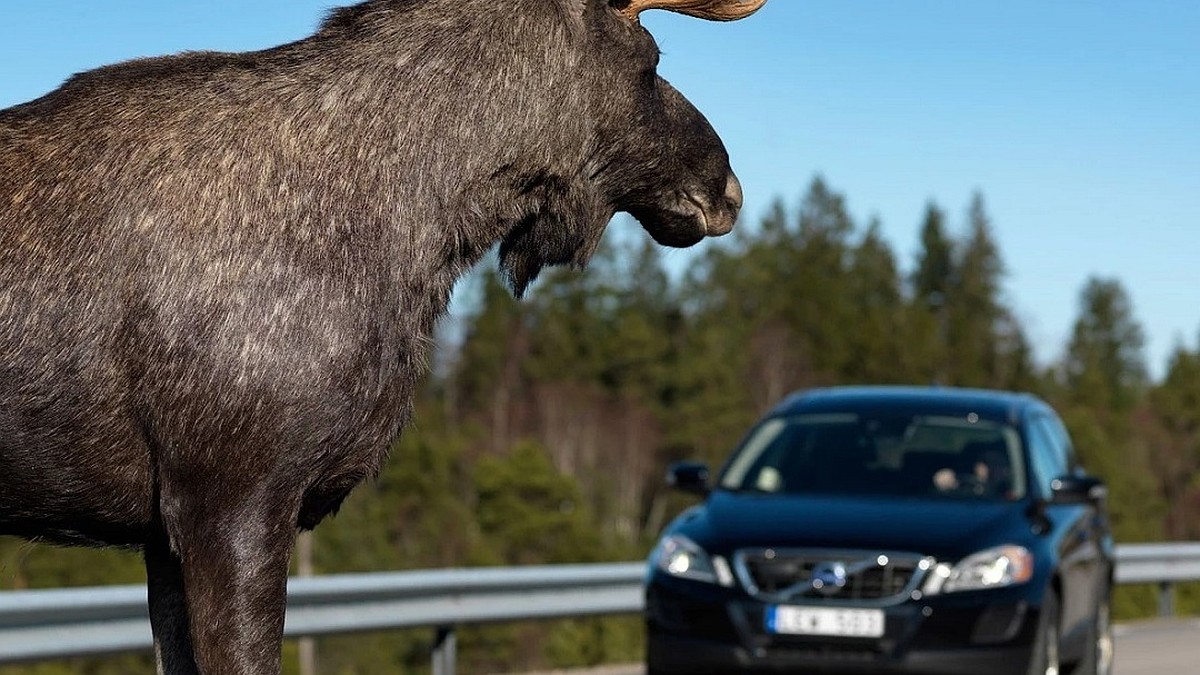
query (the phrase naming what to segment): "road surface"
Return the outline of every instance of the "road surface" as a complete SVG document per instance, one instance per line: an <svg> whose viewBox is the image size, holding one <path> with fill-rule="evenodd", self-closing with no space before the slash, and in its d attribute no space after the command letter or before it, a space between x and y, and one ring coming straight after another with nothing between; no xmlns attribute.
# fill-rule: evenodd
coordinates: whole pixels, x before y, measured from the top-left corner
<svg viewBox="0 0 1200 675"><path fill-rule="evenodd" d="M1113 675L1192 675L1200 673L1200 619L1177 619L1116 625L1116 659ZM538 675L645 675L641 665L624 665L585 670L558 671Z"/></svg>
<svg viewBox="0 0 1200 675"><path fill-rule="evenodd" d="M1116 654L1114 675L1188 675L1200 672L1200 619L1158 621L1116 626Z"/></svg>

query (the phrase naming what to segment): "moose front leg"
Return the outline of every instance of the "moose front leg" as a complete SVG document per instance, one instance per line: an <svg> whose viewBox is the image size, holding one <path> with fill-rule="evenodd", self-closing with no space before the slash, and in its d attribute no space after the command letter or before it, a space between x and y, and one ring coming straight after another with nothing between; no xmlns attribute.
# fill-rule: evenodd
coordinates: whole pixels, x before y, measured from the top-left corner
<svg viewBox="0 0 1200 675"><path fill-rule="evenodd" d="M281 647L285 609L288 566L297 531L294 509L264 509L259 506L199 514L183 520L187 527L177 529L173 541L186 598L188 635L195 666L183 659L171 660L162 656L162 666L166 675L277 675L280 671Z"/></svg>
<svg viewBox="0 0 1200 675"><path fill-rule="evenodd" d="M149 608L154 639L158 675L200 675L195 663L189 631L188 612L180 558L170 550L165 533L156 533L146 545L145 556L147 575Z"/></svg>

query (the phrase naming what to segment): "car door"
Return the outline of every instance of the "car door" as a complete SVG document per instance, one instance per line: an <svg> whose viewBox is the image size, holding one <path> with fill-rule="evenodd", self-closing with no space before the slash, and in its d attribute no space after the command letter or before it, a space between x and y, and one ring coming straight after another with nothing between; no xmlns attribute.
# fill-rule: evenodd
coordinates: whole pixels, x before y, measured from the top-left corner
<svg viewBox="0 0 1200 675"><path fill-rule="evenodd" d="M1113 557L1115 553L1107 511L1107 506L1103 498L1096 501L1087 503L1086 520L1081 526L1086 528L1089 541L1095 542L1097 555L1092 576L1091 594L1094 600L1100 592L1107 590L1112 571ZM1069 473L1078 476L1088 476L1087 468L1080 465L1070 437L1065 427L1057 416L1048 412L1042 422L1048 429L1055 444L1064 457Z"/></svg>
<svg viewBox="0 0 1200 675"><path fill-rule="evenodd" d="M1063 634L1069 643L1085 635L1096 604L1096 590L1101 587L1101 576L1104 572L1103 539L1096 503L1054 504L1047 505L1047 513L1053 524L1058 543L1059 569L1062 586L1062 596L1060 600ZM1029 435L1034 464L1044 467L1043 472L1051 476L1050 481L1073 471L1072 449L1064 443L1050 418L1043 414L1032 416ZM1048 497L1051 493L1048 485L1042 485Z"/></svg>

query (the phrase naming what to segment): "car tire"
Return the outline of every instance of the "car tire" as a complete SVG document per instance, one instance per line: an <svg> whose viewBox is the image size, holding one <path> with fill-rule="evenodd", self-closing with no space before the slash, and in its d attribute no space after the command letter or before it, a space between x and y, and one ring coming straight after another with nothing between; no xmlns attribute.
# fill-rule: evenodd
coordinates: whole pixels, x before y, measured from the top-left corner
<svg viewBox="0 0 1200 675"><path fill-rule="evenodd" d="M654 658L647 652L644 662L644 667L645 675L684 675L683 673L673 670L665 668L658 664Z"/></svg>
<svg viewBox="0 0 1200 675"><path fill-rule="evenodd" d="M1027 675L1058 675L1062 672L1060 659L1061 651L1059 608L1057 595L1053 589L1048 589L1044 595L1035 639Z"/></svg>
<svg viewBox="0 0 1200 675"><path fill-rule="evenodd" d="M1073 672L1073 675L1111 675L1114 655L1114 641L1111 620L1111 607L1107 594L1101 598L1096 609L1089 632L1085 654Z"/></svg>

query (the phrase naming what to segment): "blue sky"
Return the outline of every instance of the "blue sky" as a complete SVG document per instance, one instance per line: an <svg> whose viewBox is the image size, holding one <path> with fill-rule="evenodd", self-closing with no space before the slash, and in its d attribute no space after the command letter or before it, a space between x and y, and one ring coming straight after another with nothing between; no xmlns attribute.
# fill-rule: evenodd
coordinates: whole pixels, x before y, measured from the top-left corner
<svg viewBox="0 0 1200 675"><path fill-rule="evenodd" d="M1043 362L1059 357L1077 310L1078 292L1089 275L1116 277L1126 286L1148 338L1148 364L1159 375L1171 348L1181 342L1194 349L1200 333L1200 2L1181 0L771 0L759 14L736 24L716 24L660 12L646 13L643 23L657 36L664 53L660 71L705 112L725 140L747 195L743 224L753 224L777 196L794 205L815 173L845 195L858 221L877 216L906 269L912 263L923 206L932 199L947 211L957 232L972 192L983 192L1007 266L1006 290ZM0 24L0 108L42 95L75 72L122 59L193 49L243 50L269 46L307 35L336 0L210 0L201 4L152 0L24 0L5 3ZM668 258L677 269L687 265L692 256L678 251Z"/></svg>

